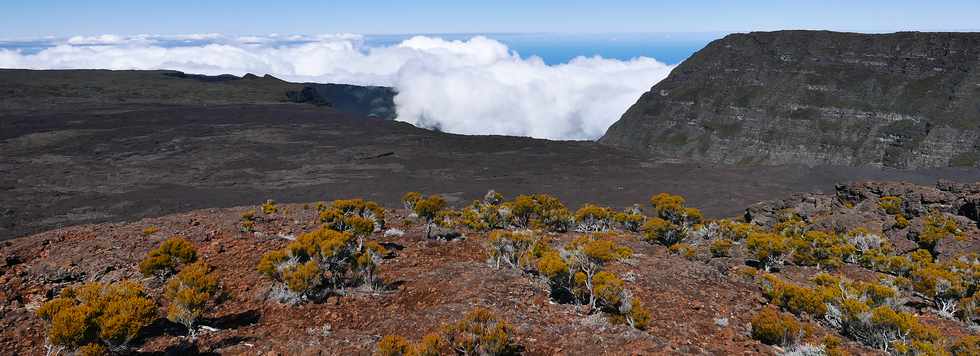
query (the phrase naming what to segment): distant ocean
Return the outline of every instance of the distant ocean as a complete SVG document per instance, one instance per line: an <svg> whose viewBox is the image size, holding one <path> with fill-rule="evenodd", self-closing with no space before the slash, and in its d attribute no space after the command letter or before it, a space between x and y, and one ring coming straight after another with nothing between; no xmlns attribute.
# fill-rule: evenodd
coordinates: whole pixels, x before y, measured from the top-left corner
<svg viewBox="0 0 980 356"><path fill-rule="evenodd" d="M479 34L502 42L525 58L537 56L550 65L565 63L578 56L600 56L611 59L627 60L639 57L651 57L668 64L675 64L679 63L712 41L723 37L725 33L650 33L628 34ZM377 35L364 37L367 45L393 45L411 37L413 35ZM423 34L427 36L439 37L449 40L466 40L478 34Z"/></svg>
<svg viewBox="0 0 980 356"><path fill-rule="evenodd" d="M525 58L537 56L550 65L565 63L578 56L599 56L611 59L627 60L639 57L651 57L668 64L676 64L682 61L714 39L722 38L724 33L650 33L628 34L543 34L418 34L450 40L465 40L480 35L502 42ZM33 54L64 42L65 38L51 38L30 40L0 40L0 49L15 50L25 54ZM363 37L364 43L370 47L394 45L416 34L404 35L367 35ZM166 47L198 46L208 44L209 40L192 40L182 39L173 41L163 40L158 41L154 44Z"/></svg>

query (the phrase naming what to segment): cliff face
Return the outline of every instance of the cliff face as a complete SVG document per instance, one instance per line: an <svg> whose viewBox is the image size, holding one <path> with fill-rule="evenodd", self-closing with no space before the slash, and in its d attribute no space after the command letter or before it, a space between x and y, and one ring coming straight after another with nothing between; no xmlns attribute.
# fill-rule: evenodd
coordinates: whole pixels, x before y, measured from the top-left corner
<svg viewBox="0 0 980 356"><path fill-rule="evenodd" d="M669 76L646 93L602 137L599 142L674 159L733 164L787 164L904 167L908 168L957 166L980 167L980 33L900 33L877 35L815 31L781 31L730 35L713 42L677 67Z"/></svg>

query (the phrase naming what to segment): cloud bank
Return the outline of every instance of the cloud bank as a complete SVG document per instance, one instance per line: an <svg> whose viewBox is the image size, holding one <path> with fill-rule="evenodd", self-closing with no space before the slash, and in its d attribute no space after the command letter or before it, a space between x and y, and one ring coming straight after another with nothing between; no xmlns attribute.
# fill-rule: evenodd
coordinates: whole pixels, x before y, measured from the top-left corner
<svg viewBox="0 0 980 356"><path fill-rule="evenodd" d="M523 58L500 42L480 36L464 41L449 41L434 37L416 36L390 46L368 46L362 36L347 34L312 36L265 36L231 37L215 34L172 36L113 36L75 37L57 41L34 53L0 49L0 68L61 69L171 69L200 74L270 74L287 80L391 86L400 92L395 99L399 120L423 127L464 134L499 134L554 139L597 139L644 92L667 75L673 67L646 56L625 61L595 57L578 57L564 64L548 65L538 57Z"/></svg>

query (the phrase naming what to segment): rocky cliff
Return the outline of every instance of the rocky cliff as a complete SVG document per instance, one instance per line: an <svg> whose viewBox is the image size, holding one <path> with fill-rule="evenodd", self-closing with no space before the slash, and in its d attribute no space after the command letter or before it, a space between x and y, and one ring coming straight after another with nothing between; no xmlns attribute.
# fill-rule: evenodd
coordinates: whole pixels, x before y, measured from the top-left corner
<svg viewBox="0 0 980 356"><path fill-rule="evenodd" d="M779 31L729 35L713 42L674 69L670 75L646 93L600 138L601 143L650 153L667 158L729 164L788 164L898 167L903 168L957 166L980 167L980 33L923 33L865 34L818 31Z"/></svg>

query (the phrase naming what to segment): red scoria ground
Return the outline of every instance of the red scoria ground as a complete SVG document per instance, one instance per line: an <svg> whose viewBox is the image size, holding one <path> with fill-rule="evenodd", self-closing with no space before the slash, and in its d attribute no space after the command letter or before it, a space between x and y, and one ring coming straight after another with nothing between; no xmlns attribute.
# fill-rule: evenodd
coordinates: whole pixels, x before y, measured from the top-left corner
<svg viewBox="0 0 980 356"><path fill-rule="evenodd" d="M301 355L306 354L371 354L382 335L397 334L414 341L443 324L451 323L476 306L487 307L514 326L516 341L527 355L657 354L771 354L779 351L750 338L750 318L767 303L758 285L734 272L745 261L734 257L696 261L668 253L665 247L641 241L636 235L623 234L616 239L636 251L634 257L607 267L628 282L627 286L652 312L652 321L645 331L611 323L602 314L588 315L584 307L551 302L547 282L510 269L495 269L486 262L483 234L468 233L464 239L449 241L425 240L423 227L405 218L405 211L388 211L388 226L406 231L402 237L373 236L379 241L396 245L394 256L381 264L380 273L393 289L388 292L354 292L317 303L292 306L265 299L272 282L262 277L255 268L263 253L286 246L287 238L314 229L314 208L298 205L282 205L287 211L275 219L258 221L255 233L241 233L238 226L241 213L254 207L200 210L130 223L86 225L56 230L4 242L0 251L0 355L32 355L44 353L44 323L33 315L37 307L67 285L88 281L114 281L126 278L142 280L162 305L160 283L142 277L136 266L148 251L170 236L183 236L196 245L202 258L215 268L228 295L202 324L218 329L201 333L192 351L187 349L183 330L162 318L153 324L136 343L138 353L187 353L191 351L237 354ZM851 341L846 346L857 354L873 352ZM572 240L576 233L555 235L556 243ZM143 229L152 226L160 231L144 236ZM786 276L803 272L787 267Z"/></svg>

